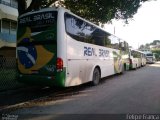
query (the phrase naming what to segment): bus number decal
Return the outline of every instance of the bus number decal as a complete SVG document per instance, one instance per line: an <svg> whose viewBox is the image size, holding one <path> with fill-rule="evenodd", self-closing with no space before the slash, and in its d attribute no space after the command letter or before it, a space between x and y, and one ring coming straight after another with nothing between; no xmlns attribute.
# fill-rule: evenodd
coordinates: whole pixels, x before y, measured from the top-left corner
<svg viewBox="0 0 160 120"><path fill-rule="evenodd" d="M91 47L86 47L85 45L84 50L84 56L96 56L97 58L96 49ZM109 57L109 51L108 50L100 49L99 50L99 57Z"/></svg>
<svg viewBox="0 0 160 120"><path fill-rule="evenodd" d="M95 50L95 48L88 47L84 47L84 56L97 56Z"/></svg>
<svg viewBox="0 0 160 120"><path fill-rule="evenodd" d="M99 49L99 57L109 57L109 51L107 50Z"/></svg>

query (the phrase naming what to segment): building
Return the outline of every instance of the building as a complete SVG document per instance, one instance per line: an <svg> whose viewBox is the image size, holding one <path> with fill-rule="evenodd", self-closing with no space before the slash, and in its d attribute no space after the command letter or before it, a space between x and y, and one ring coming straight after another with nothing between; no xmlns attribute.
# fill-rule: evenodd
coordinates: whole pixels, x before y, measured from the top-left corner
<svg viewBox="0 0 160 120"><path fill-rule="evenodd" d="M150 48L151 50L160 49L160 44L156 44L158 45L150 45Z"/></svg>
<svg viewBox="0 0 160 120"><path fill-rule="evenodd" d="M160 40L154 40L152 44L150 45L150 49L153 50L160 49Z"/></svg>
<svg viewBox="0 0 160 120"><path fill-rule="evenodd" d="M16 55L16 34L17 20L18 12L17 7L18 9L18 4L16 0L0 0L0 56L3 57L15 57Z"/></svg>

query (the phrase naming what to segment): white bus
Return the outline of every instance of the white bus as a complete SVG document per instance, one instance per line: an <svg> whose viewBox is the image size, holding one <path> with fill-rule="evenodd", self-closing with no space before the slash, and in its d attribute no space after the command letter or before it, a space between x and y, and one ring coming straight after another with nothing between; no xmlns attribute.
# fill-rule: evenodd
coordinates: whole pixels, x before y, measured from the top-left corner
<svg viewBox="0 0 160 120"><path fill-rule="evenodd" d="M142 67L146 65L147 61L146 60L146 56L144 52L140 51L141 55L141 65Z"/></svg>
<svg viewBox="0 0 160 120"><path fill-rule="evenodd" d="M145 53L146 59L147 64L151 64L156 62L155 54L151 52L147 52Z"/></svg>
<svg viewBox="0 0 160 120"><path fill-rule="evenodd" d="M79 85L90 81L93 85L97 85L100 79L104 77L123 72L124 68L122 57L122 47L119 43L120 39L97 26L70 12L70 11L63 8L46 8L38 11L26 13L18 17L17 45L18 67L19 73L19 81L24 83L40 85L51 86L53 85L65 87Z"/></svg>
<svg viewBox="0 0 160 120"><path fill-rule="evenodd" d="M137 69L137 68L140 68L142 66L142 52L139 51L134 49L130 49L129 57L130 56L130 69ZM146 64L143 62L143 64ZM143 60L144 61L144 60Z"/></svg>

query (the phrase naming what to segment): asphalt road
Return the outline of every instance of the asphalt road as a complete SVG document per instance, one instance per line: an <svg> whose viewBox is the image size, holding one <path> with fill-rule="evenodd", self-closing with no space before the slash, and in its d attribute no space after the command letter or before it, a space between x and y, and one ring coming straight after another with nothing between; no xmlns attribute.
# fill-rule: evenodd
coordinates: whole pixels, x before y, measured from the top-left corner
<svg viewBox="0 0 160 120"><path fill-rule="evenodd" d="M8 114L17 115L21 115L21 118L39 119L60 119L65 118L67 117L62 115L67 115L71 117L71 119L82 119L87 118L92 116L92 118L96 118L95 114L98 115L102 115L133 114L160 114L160 62L155 64L151 64L136 70L127 71L122 75L118 75L107 78L101 81L101 83L97 86L92 87L88 86L78 90L78 94L71 94L60 98L55 100L51 98L43 99L45 100L31 102L21 106L16 109L12 109ZM127 119L125 115L126 120ZM113 116L108 116L111 117Z"/></svg>

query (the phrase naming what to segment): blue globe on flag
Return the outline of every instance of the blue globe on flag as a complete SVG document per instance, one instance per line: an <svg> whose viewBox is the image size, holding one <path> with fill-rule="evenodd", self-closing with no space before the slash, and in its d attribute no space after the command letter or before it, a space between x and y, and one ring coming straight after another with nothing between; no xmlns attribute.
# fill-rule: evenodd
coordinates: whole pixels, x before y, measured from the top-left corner
<svg viewBox="0 0 160 120"><path fill-rule="evenodd" d="M20 63L26 67L24 68L28 68L26 69L30 68L35 65L37 57L37 53L36 48L32 45L30 46L22 46L24 47L20 46L17 48L18 52L18 55Z"/></svg>

